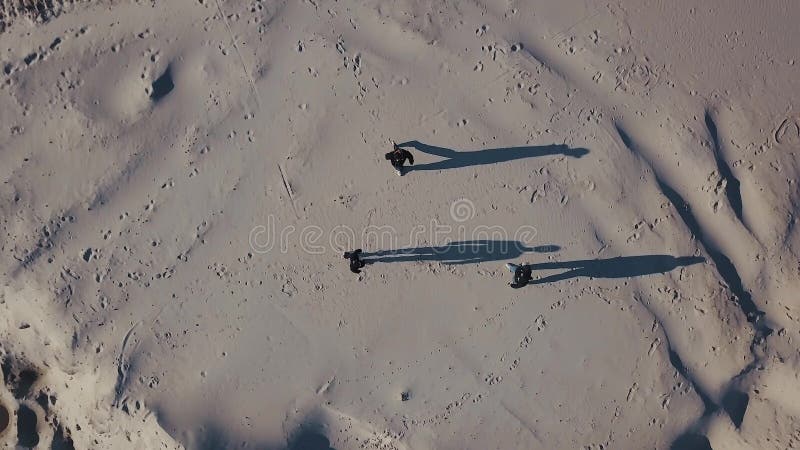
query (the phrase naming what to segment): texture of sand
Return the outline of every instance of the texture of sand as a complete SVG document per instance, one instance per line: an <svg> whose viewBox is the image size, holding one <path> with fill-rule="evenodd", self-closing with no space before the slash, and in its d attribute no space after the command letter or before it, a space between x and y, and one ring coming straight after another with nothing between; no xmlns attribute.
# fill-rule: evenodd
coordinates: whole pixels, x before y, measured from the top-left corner
<svg viewBox="0 0 800 450"><path fill-rule="evenodd" d="M0 0L0 371L0 442L7 447L67 449L657 449L800 449L800 229L797 225L800 136L800 1L613 1L243 0L31 2ZM399 178L384 159L391 139L413 151L415 167ZM521 289L510 289L506 262L531 263L535 280ZM341 252L361 247L371 261L358 276L350 273Z"/></svg>

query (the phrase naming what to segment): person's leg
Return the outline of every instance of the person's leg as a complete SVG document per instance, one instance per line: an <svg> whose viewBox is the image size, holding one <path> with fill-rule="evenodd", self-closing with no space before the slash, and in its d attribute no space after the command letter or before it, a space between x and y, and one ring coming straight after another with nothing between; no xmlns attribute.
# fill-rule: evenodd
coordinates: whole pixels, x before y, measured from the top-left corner
<svg viewBox="0 0 800 450"><path fill-rule="evenodd" d="M523 278L526 284L530 283L532 280L532 271L530 267L526 266L523 273Z"/></svg>

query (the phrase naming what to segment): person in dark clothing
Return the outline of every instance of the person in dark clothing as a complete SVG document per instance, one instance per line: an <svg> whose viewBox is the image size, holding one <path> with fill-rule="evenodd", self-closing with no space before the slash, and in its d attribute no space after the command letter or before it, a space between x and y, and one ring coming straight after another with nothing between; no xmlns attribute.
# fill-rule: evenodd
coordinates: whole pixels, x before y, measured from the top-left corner
<svg viewBox="0 0 800 450"><path fill-rule="evenodd" d="M528 265L520 265L508 263L506 266L508 269L514 273L514 277L513 282L509 284L513 288L520 288L528 284L532 279L532 268Z"/></svg>
<svg viewBox="0 0 800 450"><path fill-rule="evenodd" d="M413 155L407 150L401 148L395 143L393 143L393 150L390 152L385 154L385 159L390 161L399 176L402 176L404 173L404 164L407 159L412 166L414 163Z"/></svg>
<svg viewBox="0 0 800 450"><path fill-rule="evenodd" d="M356 274L360 273L362 268L367 264L360 259L361 249L357 249L351 252L344 252L344 258L349 259L349 266L351 271Z"/></svg>

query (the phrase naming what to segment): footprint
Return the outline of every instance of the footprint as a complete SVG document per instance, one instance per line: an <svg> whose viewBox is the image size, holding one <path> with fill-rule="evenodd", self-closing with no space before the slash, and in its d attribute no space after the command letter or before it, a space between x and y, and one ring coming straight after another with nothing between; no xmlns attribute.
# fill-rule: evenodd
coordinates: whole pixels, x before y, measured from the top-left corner
<svg viewBox="0 0 800 450"><path fill-rule="evenodd" d="M626 397L626 401L630 402L634 395L638 389L638 385L635 381L631 387L630 387Z"/></svg>
<svg viewBox="0 0 800 450"><path fill-rule="evenodd" d="M336 46L337 51L341 54L343 55L346 51L345 47L344 46L343 38L340 36L337 41Z"/></svg>
<svg viewBox="0 0 800 450"><path fill-rule="evenodd" d="M800 127L799 118L785 118L777 128L774 134L775 141L779 144L787 143L796 144L800 142Z"/></svg>
<svg viewBox="0 0 800 450"><path fill-rule="evenodd" d="M660 342L660 338L656 338L651 344L649 349L648 352L648 356L652 356L658 347L661 341Z"/></svg>
<svg viewBox="0 0 800 450"><path fill-rule="evenodd" d="M503 380L502 376L496 375L494 373L490 373L484 378L484 382L490 386L492 386L499 383Z"/></svg>

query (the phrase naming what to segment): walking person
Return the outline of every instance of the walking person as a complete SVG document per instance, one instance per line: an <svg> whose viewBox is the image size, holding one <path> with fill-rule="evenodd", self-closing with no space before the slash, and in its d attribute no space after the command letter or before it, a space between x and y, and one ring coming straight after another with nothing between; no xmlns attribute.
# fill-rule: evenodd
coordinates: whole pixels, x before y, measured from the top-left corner
<svg viewBox="0 0 800 450"><path fill-rule="evenodd" d="M514 275L513 282L508 284L513 288L517 289L522 287L528 284L532 279L532 270L530 266L523 264L519 265L517 264L507 263L506 266Z"/></svg>
<svg viewBox="0 0 800 450"><path fill-rule="evenodd" d="M361 272L360 268L362 268L367 264L362 260L360 259L361 249L357 249L351 252L345 252L343 256L345 259L349 259L349 267L352 272L357 274Z"/></svg>
<svg viewBox="0 0 800 450"><path fill-rule="evenodd" d="M412 166L414 163L413 155L409 151L399 147L396 143L392 142L393 150L385 154L385 159L390 161L396 172L398 176L402 176L404 173L404 164L407 159Z"/></svg>

